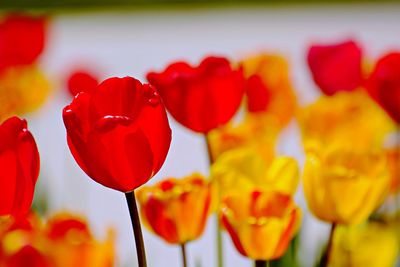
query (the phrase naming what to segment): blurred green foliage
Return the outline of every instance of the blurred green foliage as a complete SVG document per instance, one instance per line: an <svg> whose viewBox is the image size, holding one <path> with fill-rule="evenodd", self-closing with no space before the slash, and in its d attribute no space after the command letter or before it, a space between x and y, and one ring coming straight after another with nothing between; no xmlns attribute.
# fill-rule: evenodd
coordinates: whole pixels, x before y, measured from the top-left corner
<svg viewBox="0 0 400 267"><path fill-rule="evenodd" d="M74 10L79 9L110 9L124 9L128 8L135 9L153 9L164 8L199 7L222 6L237 6L260 5L281 5L294 4L298 5L307 4L320 4L343 3L368 3L399 2L395 0L327 0L323 1L319 0L0 0L0 10L40 9L48 9L63 10L70 9Z"/></svg>

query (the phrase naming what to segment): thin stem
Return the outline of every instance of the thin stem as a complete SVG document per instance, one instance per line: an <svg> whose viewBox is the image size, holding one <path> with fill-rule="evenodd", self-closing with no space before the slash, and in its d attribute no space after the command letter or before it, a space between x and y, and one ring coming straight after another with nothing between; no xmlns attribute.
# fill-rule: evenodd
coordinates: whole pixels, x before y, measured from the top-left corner
<svg viewBox="0 0 400 267"><path fill-rule="evenodd" d="M220 221L218 212L217 211L216 222L216 236L217 256L217 266L219 267L223 267L224 263L223 256L223 243L221 227L221 223ZM214 162L214 158L212 154L212 150L208 134L204 134L207 150L210 167Z"/></svg>
<svg viewBox="0 0 400 267"><path fill-rule="evenodd" d="M187 262L186 247L184 243L180 245L181 249L182 259L183 267L187 267Z"/></svg>
<svg viewBox="0 0 400 267"><path fill-rule="evenodd" d="M138 264L139 267L147 267L145 251L144 243L143 238L140 221L137 205L135 196L133 191L131 192L125 193L127 203L130 215L135 240L137 256Z"/></svg>
<svg viewBox="0 0 400 267"><path fill-rule="evenodd" d="M269 262L268 262L264 260L255 260L255 262L254 266L257 267L267 267L267 266L269 267Z"/></svg>
<svg viewBox="0 0 400 267"><path fill-rule="evenodd" d="M321 260L321 262L319 266L323 267L327 267L329 262L332 249L334 232L337 225L335 224L337 223L332 223L331 229L329 237L327 246L325 252L322 257Z"/></svg>

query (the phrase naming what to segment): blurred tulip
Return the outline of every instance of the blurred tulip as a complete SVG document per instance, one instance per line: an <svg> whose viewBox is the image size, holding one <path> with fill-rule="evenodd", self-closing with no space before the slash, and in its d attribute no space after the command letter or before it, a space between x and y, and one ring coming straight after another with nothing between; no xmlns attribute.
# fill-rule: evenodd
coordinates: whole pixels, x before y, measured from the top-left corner
<svg viewBox="0 0 400 267"><path fill-rule="evenodd" d="M267 158L260 152L253 148L244 148L231 150L223 154L213 165L211 171L212 177L218 186L221 197L234 191L247 192L257 189L272 190L290 195L295 193L297 189L299 178L299 172L296 160L290 157L284 156L274 157L273 153Z"/></svg>
<svg viewBox="0 0 400 267"><path fill-rule="evenodd" d="M289 195L269 191L240 193L227 196L223 201L221 209L222 219L223 224L230 236L236 248L241 254L254 260L267 260L276 259L282 256L285 252L291 240L296 233L300 223L301 217L301 211L294 203Z"/></svg>
<svg viewBox="0 0 400 267"><path fill-rule="evenodd" d="M209 131L225 124L234 116L240 105L245 89L245 81L241 69L234 69L226 58L214 57L206 57L198 66L194 67L185 62L175 62L168 66L164 71L159 73L151 72L147 74L147 80L158 89L167 109L178 122L184 126L196 132L203 133L208 133Z"/></svg>
<svg viewBox="0 0 400 267"><path fill-rule="evenodd" d="M1 170L0 179L0 215L6 215L21 216L26 214L30 209L34 193L35 184L38 178L40 165L39 154L34 138L27 128L27 122L17 117L12 117L0 125L0 166Z"/></svg>
<svg viewBox="0 0 400 267"><path fill-rule="evenodd" d="M32 17L27 15L17 14L10 14L3 19L0 23L0 72L5 68L9 67L32 64L42 52L44 48L46 36L46 21L44 17Z"/></svg>
<svg viewBox="0 0 400 267"><path fill-rule="evenodd" d="M34 111L41 106L42 106L49 94L50 90L50 85L47 79L41 71L36 66L32 65L33 66L25 66L8 68L0 73L0 121L1 121L10 116L15 115L22 115Z"/></svg>
<svg viewBox="0 0 400 267"><path fill-rule="evenodd" d="M400 124L400 52L391 52L379 59L374 68L366 84L367 89L371 95L383 108L392 118L397 124Z"/></svg>
<svg viewBox="0 0 400 267"><path fill-rule="evenodd" d="M123 78L110 78L101 83L92 93L82 92L75 97L71 104L65 107L63 111L63 118L67 133L68 144L75 159L88 176L102 185L124 192L130 192L146 182L158 172L165 160L171 141L171 132L164 106L155 88L146 84L142 85L138 80L130 77Z"/></svg>
<svg viewBox="0 0 400 267"><path fill-rule="evenodd" d="M211 185L200 174L194 174L181 180L170 178L162 181L153 186L142 187L137 193L138 200L141 205L141 217L147 227L153 232L169 243L174 244L182 244L199 238L204 231L207 219L210 213L211 201Z"/></svg>
<svg viewBox="0 0 400 267"><path fill-rule="evenodd" d="M99 241L94 238L85 220L77 216L67 213L59 213L49 218L47 222L43 223L32 215L28 218L29 228L25 223L20 225L20 222L10 222L13 218L0 222L0 239L0 266L13 266L17 267L30 266L54 266L59 267L84 266L109 267L114 266L115 259L114 234L110 229L104 242Z"/></svg>
<svg viewBox="0 0 400 267"><path fill-rule="evenodd" d="M392 193L396 193L400 191L400 147L396 147L389 149L386 151L389 165L389 169L391 178L391 185L390 190Z"/></svg>
<svg viewBox="0 0 400 267"><path fill-rule="evenodd" d="M377 267L393 267L398 257L399 247L396 237L396 229L392 229L387 225L376 223L369 223L359 226L338 226L335 231L331 255L331 261L329 266L334 267L356 267L360 266Z"/></svg>
<svg viewBox="0 0 400 267"><path fill-rule="evenodd" d="M258 114L254 116L246 116L243 121L236 125L234 124L229 124L212 131L208 135L208 139L210 143L211 151L213 158L217 160L223 153L240 148L252 147L256 147L263 151L266 156L274 154L276 142L280 129L272 124L267 123L269 119L262 114Z"/></svg>
<svg viewBox="0 0 400 267"><path fill-rule="evenodd" d="M279 55L267 54L261 54L256 56L250 57L245 59L241 62L245 75L248 79L246 88L247 102L247 108L250 113L261 113L268 114L271 121L270 124L274 124L281 128L285 126L293 118L297 104L295 95L291 83L289 75L289 68L288 63L285 58Z"/></svg>
<svg viewBox="0 0 400 267"><path fill-rule="evenodd" d="M346 143L341 146L337 145L326 145L322 146L317 143L309 143L306 147L306 159L303 178L303 186L306 199L311 212L320 219L328 222L346 224L357 224L363 222L381 204L389 189L390 179L388 174L386 157L382 151L377 151L370 148L356 149L350 146Z"/></svg>
<svg viewBox="0 0 400 267"><path fill-rule="evenodd" d="M59 213L50 218L46 224L45 233L49 247L53 248L48 253L49 257L53 260L55 266L59 267L82 266L110 267L114 265L115 258L114 239L114 234L112 230L109 230L105 242L100 242L95 240L85 220L77 216L66 213Z"/></svg>
<svg viewBox="0 0 400 267"><path fill-rule="evenodd" d="M259 146L267 150L273 151L277 139L280 132L289 122L293 118L297 104L295 95L290 82L288 71L288 63L284 58L278 55L260 54L260 55L248 58L242 61L241 65L247 78L246 89L247 111L243 119L237 123L230 123L211 132L208 137L211 145L212 155L216 159L224 152L235 148L251 146Z"/></svg>
<svg viewBox="0 0 400 267"><path fill-rule="evenodd" d="M83 92L91 93L95 90L99 83L98 78L94 75L91 73L84 70L78 70L74 72L68 77L67 83L67 87L69 92L72 96L76 96L78 93Z"/></svg>
<svg viewBox="0 0 400 267"><path fill-rule="evenodd" d="M361 85L363 79L362 66L362 51L358 44L351 40L343 42L327 45L312 45L308 52L307 58L308 64L315 82L323 93L329 96L341 91L351 91L357 88Z"/></svg>
<svg viewBox="0 0 400 267"><path fill-rule="evenodd" d="M382 147L384 139L394 126L390 119L368 96L364 91L355 91L353 92L346 92L338 93L331 97L323 96L319 98L316 102L299 110L298 118L304 142L307 143L307 140L319 141L322 144L341 143L342 144L351 140L351 147Z"/></svg>

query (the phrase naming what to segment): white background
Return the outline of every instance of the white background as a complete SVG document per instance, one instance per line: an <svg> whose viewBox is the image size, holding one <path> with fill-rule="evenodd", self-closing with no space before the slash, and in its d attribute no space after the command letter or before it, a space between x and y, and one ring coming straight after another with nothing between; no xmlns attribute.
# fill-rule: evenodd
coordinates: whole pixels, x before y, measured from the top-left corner
<svg viewBox="0 0 400 267"><path fill-rule="evenodd" d="M92 13L62 14L54 15L51 23L47 50L40 61L57 89L41 111L29 117L30 128L35 136L41 153L42 167L39 190L48 194L51 212L65 209L83 214L88 218L95 232L101 239L107 226L112 226L118 229L117 247L118 251L118 266L135 266L136 262L131 228L123 194L103 187L90 180L78 167L70 154L65 142L65 131L60 112L70 99L64 91L62 79L76 65L92 67L103 78L114 76L132 76L143 80L146 72L154 69L159 70L173 60L184 59L194 63L209 54L224 55L236 60L246 55L262 51L284 53L290 62L292 78L300 103L304 104L310 102L319 94L310 77L305 61L305 53L310 43L339 41L348 38L354 38L362 44L367 57L374 59L389 49L400 49L400 5L372 5L263 7L200 9L127 11ZM208 170L206 152L202 137L184 129L171 120L173 132L173 142L165 165L152 182L168 176L180 177L198 171L207 174ZM318 251L320 245L325 242L328 226L306 215L303 221L301 259L305 266L310 266ZM157 237L144 231L149 267L171 267L180 266L179 249L166 244ZM210 220L204 236L188 246L190 266L195 266L195 259L201 259L203 267L215 266L214 244L214 220ZM280 153L296 156L302 164L302 152L298 143L298 132L293 122L282 136L279 148ZM251 266L251 262L237 254L228 236L224 240L226 267ZM306 208L300 188L297 197L302 207Z"/></svg>

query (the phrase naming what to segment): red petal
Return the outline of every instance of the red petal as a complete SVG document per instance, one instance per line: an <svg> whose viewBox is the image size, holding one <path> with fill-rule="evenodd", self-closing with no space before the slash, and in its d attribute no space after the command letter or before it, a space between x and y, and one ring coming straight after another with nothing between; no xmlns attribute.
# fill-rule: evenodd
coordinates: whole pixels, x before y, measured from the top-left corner
<svg viewBox="0 0 400 267"><path fill-rule="evenodd" d="M347 41L342 43L330 45L314 45L309 48L307 59L314 80L321 90L321 91L327 95L332 95L340 91L352 91L362 84L362 52L359 46L353 41Z"/></svg>

